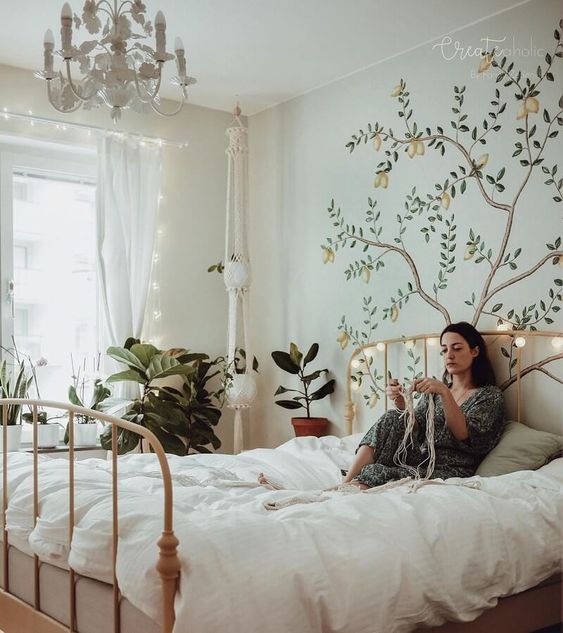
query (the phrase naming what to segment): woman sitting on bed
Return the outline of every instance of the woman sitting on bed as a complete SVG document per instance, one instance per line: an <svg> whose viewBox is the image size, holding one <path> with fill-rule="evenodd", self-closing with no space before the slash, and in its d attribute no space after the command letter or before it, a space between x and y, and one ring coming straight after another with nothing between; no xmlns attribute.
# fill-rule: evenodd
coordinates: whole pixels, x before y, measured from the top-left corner
<svg viewBox="0 0 563 633"><path fill-rule="evenodd" d="M430 394L433 394L435 405L435 466L432 478L466 477L473 476L479 463L498 442L504 428L504 405L502 392L496 385L495 375L487 355L486 344L477 330L470 323L460 322L446 327L441 334L440 340L445 366L443 381L426 377L415 381L414 389L422 395L415 409L416 423L413 434L413 444L408 448L406 463L415 468L429 458L426 443L426 416ZM396 408L388 411L372 426L361 441L354 461L344 481L357 485L363 489L377 486L409 476L406 468L395 465L394 456L404 435L407 415L401 415L405 408L405 402L397 380L390 380L386 391Z"/></svg>

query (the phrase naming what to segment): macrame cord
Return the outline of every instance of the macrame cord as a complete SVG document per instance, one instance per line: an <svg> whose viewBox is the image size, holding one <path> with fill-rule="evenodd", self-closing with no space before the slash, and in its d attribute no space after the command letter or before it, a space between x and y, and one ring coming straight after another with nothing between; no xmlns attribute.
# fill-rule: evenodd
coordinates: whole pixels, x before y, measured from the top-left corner
<svg viewBox="0 0 563 633"><path fill-rule="evenodd" d="M413 438L413 434L416 422L414 407L414 383L405 385L401 385L401 393L405 401L405 408L400 417L406 418L406 422L404 435L394 455L394 463L398 466L404 468L415 481L431 479L435 466L435 440L434 436L435 428L435 405L433 394L429 394L428 401L428 406L426 414L426 444L428 452L428 457L423 460L416 468L406 463L408 450L414 445ZM426 472L422 476L422 469L426 465Z"/></svg>
<svg viewBox="0 0 563 633"><path fill-rule="evenodd" d="M224 269L223 275L228 297L228 333L227 356L228 370L232 378L227 388L228 406L235 410L234 429L234 454L239 453L243 448L242 410L249 408L256 397L256 385L253 373L253 355L249 333L249 290L252 278L247 237L246 211L247 205L247 129L240 120L241 111L237 103L234 113L234 126L228 128L226 132L229 138L229 145L226 151L228 161ZM245 374L237 374L235 370L235 360L237 344L239 307L242 318L243 344L246 356Z"/></svg>

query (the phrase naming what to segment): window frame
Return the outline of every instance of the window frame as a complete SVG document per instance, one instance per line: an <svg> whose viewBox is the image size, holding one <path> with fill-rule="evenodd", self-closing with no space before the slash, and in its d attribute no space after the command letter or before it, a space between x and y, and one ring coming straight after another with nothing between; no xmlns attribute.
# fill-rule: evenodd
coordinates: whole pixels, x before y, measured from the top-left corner
<svg viewBox="0 0 563 633"><path fill-rule="evenodd" d="M14 137L0 134L0 343L5 347L11 347L14 330L11 302L9 295L9 282L14 279L13 226L13 197L12 178L15 170L39 172L66 175L73 180L96 183L97 177L96 152L94 147L74 146L55 142L34 140L27 138ZM98 314L97 323L98 346L101 342L101 320Z"/></svg>

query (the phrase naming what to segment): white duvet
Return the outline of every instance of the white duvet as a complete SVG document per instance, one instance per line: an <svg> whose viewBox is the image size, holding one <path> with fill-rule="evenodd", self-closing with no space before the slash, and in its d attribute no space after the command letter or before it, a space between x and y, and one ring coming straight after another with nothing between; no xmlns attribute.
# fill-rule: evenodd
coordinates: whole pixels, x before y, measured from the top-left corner
<svg viewBox="0 0 563 633"><path fill-rule="evenodd" d="M349 466L357 438L296 438L276 449L257 449L238 456L208 455L169 458L174 482L175 508L174 521L182 562L180 589L176 600L176 633L209 633L218 631L276 633L399 633L452 620L472 620L502 596L526 590L562 568L563 458L542 469L489 478L454 479L422 486L414 493L408 485L356 494L325 493L321 490L340 482L340 468ZM68 546L68 461L44 458L40 462L41 517L33 528L31 456L11 453L7 522L10 542L23 551L38 554L43 560L110 583L111 579L111 462L87 459L76 463L76 526L70 552ZM131 455L120 458L120 536L117 573L123 596L153 619L160 619L160 584L155 568L157 557L156 541L162 529L162 489L157 462L153 455ZM255 484L259 473L291 490L270 491Z"/></svg>

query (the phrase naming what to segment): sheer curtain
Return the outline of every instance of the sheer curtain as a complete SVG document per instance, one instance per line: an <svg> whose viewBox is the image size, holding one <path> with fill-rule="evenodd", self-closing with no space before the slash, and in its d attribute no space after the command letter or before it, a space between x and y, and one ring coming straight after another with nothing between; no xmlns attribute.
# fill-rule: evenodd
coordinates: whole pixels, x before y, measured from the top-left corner
<svg viewBox="0 0 563 633"><path fill-rule="evenodd" d="M110 345L122 345L129 336L140 338L142 330L148 293L157 225L161 178L161 149L159 145L116 134L107 134L100 138L98 146L97 221L97 253L103 315L102 351Z"/></svg>

